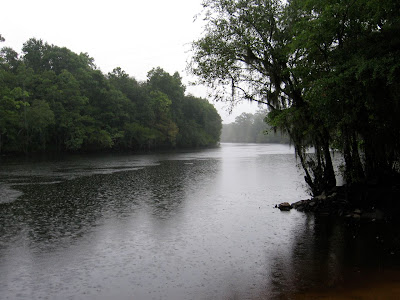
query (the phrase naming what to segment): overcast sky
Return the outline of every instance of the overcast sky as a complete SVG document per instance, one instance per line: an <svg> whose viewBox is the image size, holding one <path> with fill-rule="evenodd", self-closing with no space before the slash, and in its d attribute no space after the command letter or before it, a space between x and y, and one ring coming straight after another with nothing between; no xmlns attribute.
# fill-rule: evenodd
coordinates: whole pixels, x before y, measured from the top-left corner
<svg viewBox="0 0 400 300"><path fill-rule="evenodd" d="M145 80L148 71L155 67L160 67L171 74L178 71L183 78L183 82L187 87L187 92L200 97L206 97L207 93L205 87L193 87L188 84L191 80L185 70L187 62L190 56L190 43L201 35L203 26L201 18L194 21L194 17L202 11L201 0L116 0L110 1L96 0L71 0L67 1L49 0L1 0L0 34L7 40L1 46L12 47L15 51L20 52L24 42L33 37L61 47L66 47L77 53L86 52L95 59L95 64L106 74L116 67L120 67L137 80ZM234 108L232 114L227 114L226 105L216 103L216 106L225 124L234 121L235 117L244 111L254 113L257 109L257 105L245 103Z"/></svg>

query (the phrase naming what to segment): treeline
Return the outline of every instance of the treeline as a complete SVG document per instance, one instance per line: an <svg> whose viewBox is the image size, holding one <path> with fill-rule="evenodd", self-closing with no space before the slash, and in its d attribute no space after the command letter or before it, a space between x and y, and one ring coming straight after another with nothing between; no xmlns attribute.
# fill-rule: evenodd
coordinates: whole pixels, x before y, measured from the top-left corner
<svg viewBox="0 0 400 300"><path fill-rule="evenodd" d="M265 120L267 114L267 110L260 110L254 114L248 113L243 113L235 118L235 122L228 124L223 124L221 138L221 142L234 143L289 143L290 141L288 136L278 131L273 130L271 126L266 123Z"/></svg>
<svg viewBox="0 0 400 300"><path fill-rule="evenodd" d="M213 145L218 143L222 126L220 117L215 108L206 100L185 94L185 88L178 73L171 75L160 68L149 71L147 81L139 82L126 74L120 67L105 75L95 66L93 58L83 53L77 54L64 47L53 46L36 39L30 39L23 46L21 55L9 47L2 48L0 54L0 153L27 153L41 151L93 151L109 149L116 150L142 150L179 147L197 147Z"/></svg>

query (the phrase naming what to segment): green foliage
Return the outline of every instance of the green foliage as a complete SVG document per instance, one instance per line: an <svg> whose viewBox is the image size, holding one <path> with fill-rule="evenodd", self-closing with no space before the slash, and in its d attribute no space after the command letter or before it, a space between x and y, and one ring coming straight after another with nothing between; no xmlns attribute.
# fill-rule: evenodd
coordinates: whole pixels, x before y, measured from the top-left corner
<svg viewBox="0 0 400 300"><path fill-rule="evenodd" d="M305 178L314 195L331 188L335 183L330 151L333 147L343 154L345 161L345 177L348 184L355 184L373 181L388 181L397 176L396 165L400 160L399 86L400 66L400 38L398 33L400 28L400 2L393 0L360 0L354 1L332 0L293 0L289 1L267 0L203 0L204 16L207 23L203 37L193 43L193 57L189 67L193 74L198 76L200 82L214 88L215 99L234 101L238 99L246 99L265 104L269 110L268 121L272 126L288 133L296 149L296 153L305 172ZM312 155L306 152L311 146L315 151Z"/></svg>
<svg viewBox="0 0 400 300"><path fill-rule="evenodd" d="M177 137L177 143L184 147L196 147L209 146L217 144L220 138L222 126L222 121L219 115L212 105L207 100L191 96L187 96L182 104L181 111L181 118L176 121L179 127L179 133Z"/></svg>
<svg viewBox="0 0 400 300"><path fill-rule="evenodd" d="M126 150L147 150L151 149L196 146L206 146L218 143L221 124L221 120L215 109L208 101L185 95L185 88L178 73L171 75L160 68L153 69L149 73L148 81L139 83L120 68L116 68L106 76L95 67L93 59L84 53L76 54L66 48L61 48L36 39L30 39L23 46L23 55L19 56L15 51L9 48L3 48L0 52L0 152L71 151ZM196 113L186 115L182 113L189 108ZM186 124L190 123L192 127L189 134ZM196 114L203 117L192 120Z"/></svg>

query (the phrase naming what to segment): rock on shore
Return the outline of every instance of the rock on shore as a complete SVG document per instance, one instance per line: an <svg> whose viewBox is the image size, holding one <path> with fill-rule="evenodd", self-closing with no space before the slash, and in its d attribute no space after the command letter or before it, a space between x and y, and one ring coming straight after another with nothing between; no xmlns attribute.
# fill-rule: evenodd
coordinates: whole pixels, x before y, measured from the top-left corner
<svg viewBox="0 0 400 300"><path fill-rule="evenodd" d="M282 211L290 211L288 210L292 209L292 205L287 202L282 202L284 203L280 203L278 206L278 208Z"/></svg>
<svg viewBox="0 0 400 300"><path fill-rule="evenodd" d="M324 192L323 194L312 198L298 201L291 204L287 202L281 203L275 207L280 209L282 211L288 211L292 209L302 212L310 212L322 215L334 215L347 218L348 219L356 221L360 220L371 221L380 221L385 220L389 217L386 210L377 207L370 202L362 207L362 203L358 203L350 202L348 192L345 187L338 187L326 195Z"/></svg>

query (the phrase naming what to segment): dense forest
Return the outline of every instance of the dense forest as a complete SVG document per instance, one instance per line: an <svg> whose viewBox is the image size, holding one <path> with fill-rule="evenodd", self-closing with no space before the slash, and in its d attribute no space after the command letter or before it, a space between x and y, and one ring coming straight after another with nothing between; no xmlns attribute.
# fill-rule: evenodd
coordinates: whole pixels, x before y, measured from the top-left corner
<svg viewBox="0 0 400 300"><path fill-rule="evenodd" d="M193 43L193 57L189 67L193 74L199 77L199 82L214 88L216 100L236 101L242 99L264 103L269 110L268 119L269 124L288 133L296 150L297 157L305 173L305 179L313 194L317 195L335 188L336 183L331 150L336 148L344 157L344 177L348 186L357 186L375 184L397 185L399 181L400 160L400 0L362 0L354 1L332 0L291 0L287 1L271 0L203 0L205 26L204 35ZM307 152L310 147L316 150L312 153Z"/></svg>
<svg viewBox="0 0 400 300"><path fill-rule="evenodd" d="M37 39L30 39L23 46L21 56L11 48L3 47L0 53L0 153L28 153L41 151L63 151L134 150L143 150L180 147L197 147L214 145L218 143L222 126L220 117L215 108L206 100L185 94L185 88L178 73L171 75L159 68L149 71L147 81L139 82L119 68L115 68L111 73L104 74L95 66L93 58L83 53L77 54L64 47L54 46Z"/></svg>
<svg viewBox="0 0 400 300"><path fill-rule="evenodd" d="M280 132L275 130L264 121L268 112L264 110L260 110L254 114L248 113L243 113L235 118L235 122L227 124L223 124L221 136L221 142L234 143L289 143L290 141L288 136Z"/></svg>

